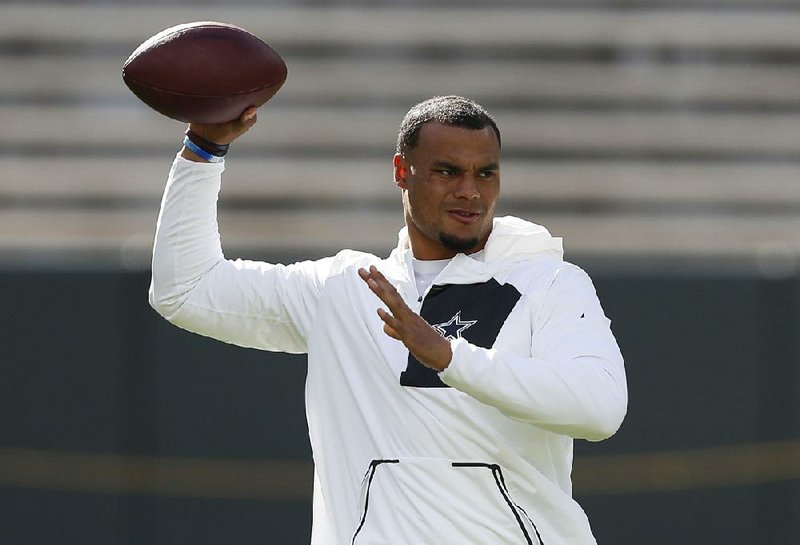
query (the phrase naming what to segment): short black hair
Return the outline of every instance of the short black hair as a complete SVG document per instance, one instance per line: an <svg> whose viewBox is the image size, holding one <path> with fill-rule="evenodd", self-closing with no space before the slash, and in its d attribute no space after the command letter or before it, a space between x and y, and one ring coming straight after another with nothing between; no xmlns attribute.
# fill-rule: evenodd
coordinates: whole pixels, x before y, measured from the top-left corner
<svg viewBox="0 0 800 545"><path fill-rule="evenodd" d="M433 97L417 104L410 109L402 121L399 129L397 143L397 152L401 155L418 144L420 130L424 124L433 121L452 126L480 130L489 125L494 131L499 145L501 141L500 132L493 117L480 105L474 101L460 96L450 95Z"/></svg>

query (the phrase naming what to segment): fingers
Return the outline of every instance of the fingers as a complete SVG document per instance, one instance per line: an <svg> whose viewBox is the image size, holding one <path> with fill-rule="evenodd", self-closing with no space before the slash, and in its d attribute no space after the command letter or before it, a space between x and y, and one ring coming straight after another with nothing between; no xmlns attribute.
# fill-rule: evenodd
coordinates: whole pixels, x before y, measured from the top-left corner
<svg viewBox="0 0 800 545"><path fill-rule="evenodd" d="M190 129L202 138L217 144L229 144L249 130L257 121L257 109L254 105L243 111L239 118L224 123L212 124L208 124L190 123Z"/></svg>
<svg viewBox="0 0 800 545"><path fill-rule="evenodd" d="M401 341L401 337L398 331L402 324L391 314L382 308L378 308L377 313L384 323L384 332L391 337Z"/></svg>
<svg viewBox="0 0 800 545"><path fill-rule="evenodd" d="M373 293L380 298L383 303L387 305L392 314L397 315L409 309L395 288L375 266L371 266L368 270L361 268L358 272L360 276L367 284Z"/></svg>
<svg viewBox="0 0 800 545"><path fill-rule="evenodd" d="M238 120L234 121L234 129L237 134L237 138L239 136L251 128L257 121L257 108L253 106L246 109L242 114Z"/></svg>
<svg viewBox="0 0 800 545"><path fill-rule="evenodd" d="M384 324L383 331L390 337L403 343L416 358L423 364L439 372L448 366L452 357L450 342L445 339L438 333L419 315L409 308L395 288L374 265L368 269L360 268L358 274L371 290L390 309L378 308L377 313Z"/></svg>
<svg viewBox="0 0 800 545"><path fill-rule="evenodd" d="M358 271L359 276L364 280L374 294L378 296L381 300L390 309L388 311L382 308L377 309L377 313L384 323L384 331L393 338L401 340L401 336L399 332L404 328L400 318L407 316L410 310L394 287L375 266L371 266L369 270L361 268Z"/></svg>
<svg viewBox="0 0 800 545"><path fill-rule="evenodd" d="M396 290L394 287L377 268L373 265L368 270L361 268L358 272L361 277L379 297L384 294L397 294Z"/></svg>
<svg viewBox="0 0 800 545"><path fill-rule="evenodd" d="M240 117L240 121L244 123L250 123L250 126L256 122L257 118L257 107L251 106L244 111Z"/></svg>
<svg viewBox="0 0 800 545"><path fill-rule="evenodd" d="M396 328L396 325L389 325L392 324L399 324L399 322L390 314L382 309L379 309L378 314L384 322L383 331L390 337L396 340L403 341L402 337Z"/></svg>
<svg viewBox="0 0 800 545"><path fill-rule="evenodd" d="M367 270L362 268L358 272L360 276L367 284L373 293L375 293L388 308L388 312L385 308L377 308L377 314L384 323L384 331L390 336L401 341L404 333L408 328L408 322L414 318L419 318L406 304L396 289L374 265Z"/></svg>

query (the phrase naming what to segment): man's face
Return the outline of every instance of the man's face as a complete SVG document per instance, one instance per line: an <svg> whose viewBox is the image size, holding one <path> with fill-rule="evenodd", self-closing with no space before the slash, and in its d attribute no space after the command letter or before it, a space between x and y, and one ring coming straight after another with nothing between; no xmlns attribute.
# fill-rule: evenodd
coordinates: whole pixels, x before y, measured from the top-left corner
<svg viewBox="0 0 800 545"><path fill-rule="evenodd" d="M490 126L477 130L446 125L435 121L426 123L420 130L418 144L403 155L394 155L394 181L403 191L404 214L414 256L419 259L429 260L450 258L461 252L470 253L481 250L484 246L491 230L495 206L499 193L499 170L500 148L496 135Z"/></svg>

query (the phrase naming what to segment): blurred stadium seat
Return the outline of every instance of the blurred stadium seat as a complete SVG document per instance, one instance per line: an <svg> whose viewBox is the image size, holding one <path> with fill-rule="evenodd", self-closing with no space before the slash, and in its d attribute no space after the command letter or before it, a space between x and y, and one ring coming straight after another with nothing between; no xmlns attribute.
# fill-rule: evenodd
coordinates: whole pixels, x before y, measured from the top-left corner
<svg viewBox="0 0 800 545"><path fill-rule="evenodd" d="M143 40L163 28L189 20L222 20L244 26L273 45L286 59L290 76L281 92L262 112L259 125L230 153L221 207L221 224L228 254L265 254L274 250L323 253L347 246L386 252L402 220L389 166L398 122L410 105L434 94L462 94L476 99L496 114L504 137L502 213L514 213L544 224L566 239L567 252L583 256L702 257L753 260L774 254L793 261L800 248L800 12L791 2L743 0L630 1L573 0L566 3L504 0L487 4L425 1L393 2L239 2L193 5L190 14L181 3L52 2L0 3L0 124L0 257L23 259L87 257L145 267L164 178L184 127L147 109L123 85L119 71L128 54Z"/></svg>

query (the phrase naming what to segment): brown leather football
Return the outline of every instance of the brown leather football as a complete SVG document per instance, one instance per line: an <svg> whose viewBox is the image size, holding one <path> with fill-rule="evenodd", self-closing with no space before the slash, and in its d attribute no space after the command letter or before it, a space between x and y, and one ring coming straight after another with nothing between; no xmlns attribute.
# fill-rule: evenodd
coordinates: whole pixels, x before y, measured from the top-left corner
<svg viewBox="0 0 800 545"><path fill-rule="evenodd" d="M227 23L203 21L178 25L167 29L148 39L135 50L124 64L122 74L124 82L138 98L157 111L176 120L198 123L220 123L238 118L244 110L251 106L260 106L270 99L282 86L287 76L287 69L283 60L268 44L244 29Z"/></svg>

